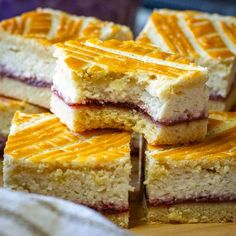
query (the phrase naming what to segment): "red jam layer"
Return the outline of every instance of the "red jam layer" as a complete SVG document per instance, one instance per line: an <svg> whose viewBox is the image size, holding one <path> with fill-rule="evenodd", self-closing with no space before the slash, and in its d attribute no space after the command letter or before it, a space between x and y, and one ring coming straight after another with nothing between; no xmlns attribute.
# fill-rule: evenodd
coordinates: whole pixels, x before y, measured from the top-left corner
<svg viewBox="0 0 236 236"><path fill-rule="evenodd" d="M103 204L105 203L100 203L95 205L85 204L79 201L76 201L75 203L84 205L97 211L102 213L111 214L117 214L127 212L129 211L129 207L128 203L123 205L118 205L111 203Z"/></svg>
<svg viewBox="0 0 236 236"><path fill-rule="evenodd" d="M148 205L153 207L164 206L170 206L175 204L192 203L208 203L227 202L236 202L236 194L234 195L230 195L214 196L208 195L210 196L200 196L195 198L183 199L171 199L167 200L153 199L148 200Z"/></svg>
<svg viewBox="0 0 236 236"><path fill-rule="evenodd" d="M26 77L17 75L14 73L6 69L4 66L0 65L0 80L2 76L3 77L7 77L9 79L16 80L31 86L41 88L51 88L52 84L52 83L43 80L39 80L35 77Z"/></svg>
<svg viewBox="0 0 236 236"><path fill-rule="evenodd" d="M148 110L144 108L144 105L130 103L128 102L117 102L115 103L111 101L100 100L90 99L85 100L81 103L71 103L67 102L64 98L57 90L53 89L53 93L59 98L66 104L72 108L74 109L78 109L82 107L86 107L97 108L109 107L113 107L121 109L127 109L132 110L141 114L151 119L154 124L164 126L172 126L178 124L191 122L193 121L207 119L208 115L207 111L202 111L197 117L187 112L183 115L185 115L184 119L183 117L179 117L179 118L174 120L172 119L163 119L160 121L155 120L148 112Z"/></svg>

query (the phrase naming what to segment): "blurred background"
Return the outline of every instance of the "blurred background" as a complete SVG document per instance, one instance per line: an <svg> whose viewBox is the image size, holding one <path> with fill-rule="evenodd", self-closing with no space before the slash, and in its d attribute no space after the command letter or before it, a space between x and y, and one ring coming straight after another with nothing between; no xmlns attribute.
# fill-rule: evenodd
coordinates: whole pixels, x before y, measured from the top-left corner
<svg viewBox="0 0 236 236"><path fill-rule="evenodd" d="M47 7L59 9L78 15L95 16L101 19L113 21L122 24L128 25L134 30L136 34L141 30L153 8L187 9L200 10L208 12L214 12L227 15L232 15L236 16L236 0L0 0L0 19L8 18L39 7Z"/></svg>

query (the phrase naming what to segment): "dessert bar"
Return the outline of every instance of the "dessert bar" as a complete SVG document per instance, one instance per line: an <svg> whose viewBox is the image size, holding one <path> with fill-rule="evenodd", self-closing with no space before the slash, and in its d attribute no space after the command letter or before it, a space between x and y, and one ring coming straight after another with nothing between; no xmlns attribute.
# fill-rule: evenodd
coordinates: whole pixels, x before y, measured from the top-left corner
<svg viewBox="0 0 236 236"><path fill-rule="evenodd" d="M130 133L124 131L120 132L112 130L104 130L92 131L82 134L73 133L53 115L48 113L36 114L33 115L16 112L12 122L11 130L5 147L3 172L4 180L4 186L10 189L53 196L57 197L88 206L102 213L117 224L124 227L128 227L129 211L128 192L133 189L130 185L131 162L130 157Z"/></svg>
<svg viewBox="0 0 236 236"><path fill-rule="evenodd" d="M138 41L155 45L168 52L177 53L189 56L192 60L201 65L208 68L209 78L207 84L210 89L210 99L209 110L229 111L236 102L236 85L235 81L236 73L236 60L235 56L236 52L236 36L235 32L236 28L236 17L225 17L214 14L209 14L192 11L178 11L162 9L160 10L154 10L142 32L138 37Z"/></svg>
<svg viewBox="0 0 236 236"><path fill-rule="evenodd" d="M192 63L185 57L163 52L155 47L131 41L121 41L115 40L101 41L96 39L69 41L56 45L54 54L57 59L56 69L53 78L51 109L54 114L74 132L82 132L93 129L102 128L117 128L144 134L147 141L153 144L167 144L186 143L203 139L206 133L208 110L208 91L206 87L207 75L207 70Z"/></svg>
<svg viewBox="0 0 236 236"><path fill-rule="evenodd" d="M49 108L51 92L50 90L52 83L52 76L54 69L54 59L52 55L52 45L57 42L62 42L71 39L93 37L103 39L101 40L114 38L121 40L125 40L132 39L132 34L128 27L119 25L109 22L105 22L92 17L79 17L74 15L70 15L60 11L49 9L37 9L37 10L25 13L19 16L5 20L0 23L0 94L6 96L27 101L33 104Z"/></svg>
<svg viewBox="0 0 236 236"><path fill-rule="evenodd" d="M201 143L192 145L175 147L154 146L148 145L146 152L146 173L145 180L148 210L147 217L149 222L177 223L222 222L236 222L236 139L236 113L213 112L209 116L209 120L208 133L206 139Z"/></svg>

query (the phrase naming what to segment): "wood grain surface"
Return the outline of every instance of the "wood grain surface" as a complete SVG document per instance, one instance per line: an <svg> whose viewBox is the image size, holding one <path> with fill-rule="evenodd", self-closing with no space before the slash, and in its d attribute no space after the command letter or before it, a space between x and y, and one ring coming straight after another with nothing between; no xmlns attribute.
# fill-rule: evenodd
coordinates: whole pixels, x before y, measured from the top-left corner
<svg viewBox="0 0 236 236"><path fill-rule="evenodd" d="M172 224L165 224L145 225L141 225L131 229L130 230L134 235L145 236L236 236L236 225L235 223L231 223L225 224L226 223L222 224Z"/></svg>
<svg viewBox="0 0 236 236"><path fill-rule="evenodd" d="M133 235L142 236L236 236L236 224L234 223L222 224L159 224L149 225L140 223L140 225L137 225L128 230L135 234ZM0 160L0 186L2 186L2 164Z"/></svg>

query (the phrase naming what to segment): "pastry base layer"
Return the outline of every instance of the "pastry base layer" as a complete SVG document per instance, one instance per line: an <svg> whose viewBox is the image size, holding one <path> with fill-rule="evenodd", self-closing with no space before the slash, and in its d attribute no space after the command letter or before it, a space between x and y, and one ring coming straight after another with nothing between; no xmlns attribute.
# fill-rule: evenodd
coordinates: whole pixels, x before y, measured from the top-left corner
<svg viewBox="0 0 236 236"><path fill-rule="evenodd" d="M234 83L234 86L229 95L225 100L209 100L209 110L212 111L230 111L232 108L236 103L236 83Z"/></svg>
<svg viewBox="0 0 236 236"><path fill-rule="evenodd" d="M26 101L35 105L36 105L49 109L50 105L51 92L49 88L44 88L31 86L16 80L11 79L6 77L1 77L0 80L0 93L1 95L21 100Z"/></svg>
<svg viewBox="0 0 236 236"><path fill-rule="evenodd" d="M107 215L116 223L127 228L128 224L129 209L128 196L130 188L129 182L130 166L124 163L114 163L114 166L110 168L99 168L99 166L91 167L83 167L76 169L69 168L47 164L37 163L33 163L22 160L18 160L5 155L4 160L3 175L4 187L14 190L34 193L57 197L88 206L98 211Z"/></svg>
<svg viewBox="0 0 236 236"><path fill-rule="evenodd" d="M155 145L156 144L169 144L188 143L202 140L205 136L207 127L207 119L196 120L189 122L185 122L170 126L158 125L152 122L151 119L133 110L118 108L110 106L105 107L105 106L98 107L94 106L82 106L79 108L74 108L69 106L56 96L52 94L51 106L52 112L58 116L62 122L66 124L73 132L83 132L87 130L102 128L115 128L144 134L145 137L148 143Z"/></svg>
<svg viewBox="0 0 236 236"><path fill-rule="evenodd" d="M211 223L232 222L236 222L236 202L221 202L217 203L192 203L176 204L171 206L167 206L151 207L148 209L147 218L148 222L152 223L156 222L165 223Z"/></svg>
<svg viewBox="0 0 236 236"><path fill-rule="evenodd" d="M129 212L123 212L125 213L109 214L102 214L105 216L114 223L119 226L124 228L128 228L129 226Z"/></svg>

